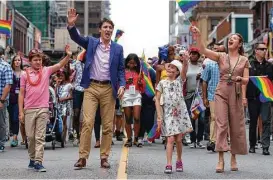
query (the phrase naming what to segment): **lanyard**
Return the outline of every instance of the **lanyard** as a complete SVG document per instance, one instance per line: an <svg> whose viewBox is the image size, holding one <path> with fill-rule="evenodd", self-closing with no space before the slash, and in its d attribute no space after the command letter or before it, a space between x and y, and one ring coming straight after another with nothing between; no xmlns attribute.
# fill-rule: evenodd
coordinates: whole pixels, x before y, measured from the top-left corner
<svg viewBox="0 0 273 180"><path fill-rule="evenodd" d="M232 79L231 79L235 69L238 64L240 60L240 56L239 56L237 61L234 67L232 68L234 69L231 69L231 65L229 55L228 57L229 65L229 69L228 70L229 72L228 77L229 75L228 79L228 83L231 83Z"/></svg>

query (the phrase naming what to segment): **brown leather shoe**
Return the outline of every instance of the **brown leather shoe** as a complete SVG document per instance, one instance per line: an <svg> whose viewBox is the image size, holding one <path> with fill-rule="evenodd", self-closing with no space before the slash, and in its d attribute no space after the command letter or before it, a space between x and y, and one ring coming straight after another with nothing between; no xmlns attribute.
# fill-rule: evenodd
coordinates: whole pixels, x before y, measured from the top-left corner
<svg viewBox="0 0 273 180"><path fill-rule="evenodd" d="M109 169L110 168L110 164L109 164L107 159L101 159L101 168Z"/></svg>
<svg viewBox="0 0 273 180"><path fill-rule="evenodd" d="M86 167L86 159L82 158L81 158L77 161L78 162L74 164L75 170L79 170L85 167Z"/></svg>

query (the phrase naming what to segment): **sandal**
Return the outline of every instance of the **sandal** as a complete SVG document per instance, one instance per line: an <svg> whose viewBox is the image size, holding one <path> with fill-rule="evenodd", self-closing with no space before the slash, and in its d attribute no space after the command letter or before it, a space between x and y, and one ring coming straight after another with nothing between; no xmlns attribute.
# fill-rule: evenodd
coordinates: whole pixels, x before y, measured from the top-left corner
<svg viewBox="0 0 273 180"><path fill-rule="evenodd" d="M123 145L126 147L132 147L132 139L128 139L126 143Z"/></svg>

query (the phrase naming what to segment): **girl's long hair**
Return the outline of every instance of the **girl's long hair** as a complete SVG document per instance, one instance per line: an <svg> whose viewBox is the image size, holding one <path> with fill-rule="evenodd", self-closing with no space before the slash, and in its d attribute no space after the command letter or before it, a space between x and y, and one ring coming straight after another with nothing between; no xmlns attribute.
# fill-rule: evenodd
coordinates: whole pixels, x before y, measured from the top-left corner
<svg viewBox="0 0 273 180"><path fill-rule="evenodd" d="M135 54L133 53L132 53L128 55L125 60L125 68L128 69L129 68L128 65L127 65L130 60L134 60L137 65L135 69L136 71L136 72L140 73L140 69L141 69L139 57Z"/></svg>
<svg viewBox="0 0 273 180"><path fill-rule="evenodd" d="M16 57L19 57L21 62L20 69L23 70L23 61L21 56L19 55L15 55L17 56L14 56L11 62L11 66L14 72L15 70L15 64L14 64Z"/></svg>

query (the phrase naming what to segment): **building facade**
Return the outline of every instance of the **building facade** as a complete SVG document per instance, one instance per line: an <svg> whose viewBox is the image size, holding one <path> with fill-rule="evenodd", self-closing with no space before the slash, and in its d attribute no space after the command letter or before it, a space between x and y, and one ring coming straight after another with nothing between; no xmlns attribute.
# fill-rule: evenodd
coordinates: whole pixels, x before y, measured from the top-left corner
<svg viewBox="0 0 273 180"><path fill-rule="evenodd" d="M77 19L76 25L81 34L87 35L91 35L95 37L99 37L99 23L103 17L108 18L110 17L110 4L109 0L103 1L80 1L76 0L78 1L73 1L73 5L72 6L77 10L77 14L79 14L78 21Z"/></svg>
<svg viewBox="0 0 273 180"><path fill-rule="evenodd" d="M57 1L8 1L10 5L10 7L15 9L22 14L40 30L42 34L41 44L41 48L45 50L55 49L54 48L54 37L55 29L57 25L58 15L58 8L56 2Z"/></svg>
<svg viewBox="0 0 273 180"><path fill-rule="evenodd" d="M237 14L232 12L220 22L218 24L214 29L209 35L208 39L212 42L216 42L226 44L227 40L228 37L232 34L237 33L241 34L244 40L244 47L248 46L248 43L252 41L253 39L253 31L252 27L253 21L253 14Z"/></svg>
<svg viewBox="0 0 273 180"><path fill-rule="evenodd" d="M253 50L253 46L258 42L264 42L268 47L268 54L269 58L273 58L273 8L273 2L271 1L256 1L252 0L249 8L253 11L253 20L254 18L253 25L253 32L254 40L250 42L249 47L251 55L252 54L251 50Z"/></svg>
<svg viewBox="0 0 273 180"><path fill-rule="evenodd" d="M192 36L189 30L190 26L190 22L188 18L192 16L192 9L190 9L185 13L187 14L183 14L177 4L176 1L170 1L169 4L169 44L173 45L178 44L182 45L183 48L189 48L193 42Z"/></svg>
<svg viewBox="0 0 273 180"><path fill-rule="evenodd" d="M29 23L25 16L24 16L16 10L14 12L13 29L13 35L12 39L13 43L13 47L14 47L16 51L19 51L24 54L27 54L27 49L26 45L27 39L27 33L29 25Z"/></svg>
<svg viewBox="0 0 273 180"><path fill-rule="evenodd" d="M252 12L249 8L250 1L202 1L194 8L193 13L194 18L198 21L197 25L200 29L202 35L203 41L207 43L208 45L211 41L211 39L209 39L209 35L214 29L218 24L220 22L228 16L232 12L235 14L240 14L245 15L252 14ZM243 20L245 25L246 21L244 20Z"/></svg>

